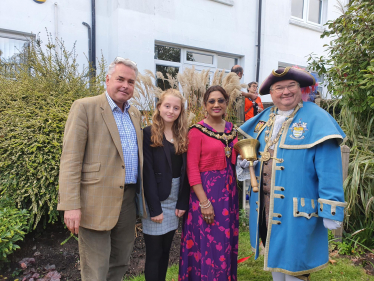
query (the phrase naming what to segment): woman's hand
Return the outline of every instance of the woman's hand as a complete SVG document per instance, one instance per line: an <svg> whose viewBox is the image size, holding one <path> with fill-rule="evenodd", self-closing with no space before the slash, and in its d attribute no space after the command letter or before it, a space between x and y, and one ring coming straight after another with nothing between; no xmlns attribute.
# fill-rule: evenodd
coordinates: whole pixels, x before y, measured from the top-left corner
<svg viewBox="0 0 374 281"><path fill-rule="evenodd" d="M160 215L153 217L151 217L151 220L156 223L162 223L163 219L163 213L160 214Z"/></svg>
<svg viewBox="0 0 374 281"><path fill-rule="evenodd" d="M176 209L175 211L175 215L180 218L181 217L185 214L185 212L187 211L183 210Z"/></svg>
<svg viewBox="0 0 374 281"><path fill-rule="evenodd" d="M207 224L212 224L214 221L215 214L214 213L214 209L212 205L211 205L207 208L201 208L201 213L204 220Z"/></svg>

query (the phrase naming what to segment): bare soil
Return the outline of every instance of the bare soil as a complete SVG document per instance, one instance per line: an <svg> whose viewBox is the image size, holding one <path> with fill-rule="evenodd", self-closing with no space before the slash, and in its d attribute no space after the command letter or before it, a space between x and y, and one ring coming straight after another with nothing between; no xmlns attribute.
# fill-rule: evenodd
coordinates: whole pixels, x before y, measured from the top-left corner
<svg viewBox="0 0 374 281"><path fill-rule="evenodd" d="M17 244L22 248L8 257L10 262L0 266L0 281L16 280L21 281L76 281L81 280L80 273L78 243L74 238L70 238L64 245L60 244L70 236L70 232L61 224L49 225L42 231L35 231L27 235L24 240ZM145 262L145 245L140 222L138 222L136 236L133 251L131 257L131 265L125 277L135 276L143 273ZM356 266L362 266L368 275L374 275L374 254L369 252L359 256L343 256L341 257L350 258ZM181 226L175 234L170 254L169 265L178 263L179 257L181 230ZM330 257L340 256L338 253L331 253Z"/></svg>
<svg viewBox="0 0 374 281"><path fill-rule="evenodd" d="M70 236L70 232L61 224L54 225L49 225L41 232L35 231L27 235L23 241L18 243L21 248L7 258L11 261L0 267L0 281L16 280L23 281L73 281L81 280L80 275L80 271L78 242L72 237L63 245L60 244ZM135 276L143 273L145 262L145 245L140 222L137 225L136 237L132 254L130 267L125 277ZM169 265L177 263L179 259L180 240L181 234L180 229L175 234L170 254Z"/></svg>

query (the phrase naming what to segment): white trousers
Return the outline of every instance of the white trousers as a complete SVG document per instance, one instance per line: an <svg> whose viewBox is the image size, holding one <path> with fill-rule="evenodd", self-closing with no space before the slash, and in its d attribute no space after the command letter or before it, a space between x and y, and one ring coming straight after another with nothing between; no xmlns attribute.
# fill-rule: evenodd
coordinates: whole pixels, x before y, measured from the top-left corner
<svg viewBox="0 0 374 281"><path fill-rule="evenodd" d="M299 281L301 280L293 276L288 275L283 273L277 272L272 272L273 281Z"/></svg>

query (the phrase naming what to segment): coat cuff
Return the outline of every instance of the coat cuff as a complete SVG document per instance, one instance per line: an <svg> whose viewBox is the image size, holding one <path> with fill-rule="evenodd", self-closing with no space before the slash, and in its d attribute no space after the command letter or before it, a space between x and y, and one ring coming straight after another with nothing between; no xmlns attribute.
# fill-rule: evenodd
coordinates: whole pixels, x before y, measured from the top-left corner
<svg viewBox="0 0 374 281"><path fill-rule="evenodd" d="M58 203L57 208L57 210L62 211L67 211L72 210L81 209L81 205L79 201L75 202L63 203Z"/></svg>
<svg viewBox="0 0 374 281"><path fill-rule="evenodd" d="M148 206L150 217L155 217L163 213L162 206L161 208L161 203L157 204L153 205L155 206L148 204Z"/></svg>
<svg viewBox="0 0 374 281"><path fill-rule="evenodd" d="M335 201L319 198L318 201L318 206L319 210L318 215L321 217L326 218L337 221L343 221L344 217L344 209L347 205L347 202L341 202Z"/></svg>
<svg viewBox="0 0 374 281"><path fill-rule="evenodd" d="M178 200L176 205L176 209L180 210L187 211L189 206L189 202L187 201L188 202L183 202L187 200L185 200L181 199L183 200Z"/></svg>

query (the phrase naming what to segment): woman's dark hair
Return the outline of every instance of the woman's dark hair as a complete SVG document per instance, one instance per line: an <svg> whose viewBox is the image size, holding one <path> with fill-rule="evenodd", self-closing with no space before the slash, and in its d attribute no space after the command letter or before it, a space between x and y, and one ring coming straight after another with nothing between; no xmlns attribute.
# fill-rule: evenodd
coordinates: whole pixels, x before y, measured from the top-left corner
<svg viewBox="0 0 374 281"><path fill-rule="evenodd" d="M203 100L205 106L209 98L211 92L217 91L221 92L224 97L227 103L229 100L229 96L225 90L225 89L218 85L215 85L208 88L204 95Z"/></svg>

